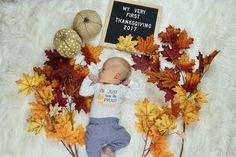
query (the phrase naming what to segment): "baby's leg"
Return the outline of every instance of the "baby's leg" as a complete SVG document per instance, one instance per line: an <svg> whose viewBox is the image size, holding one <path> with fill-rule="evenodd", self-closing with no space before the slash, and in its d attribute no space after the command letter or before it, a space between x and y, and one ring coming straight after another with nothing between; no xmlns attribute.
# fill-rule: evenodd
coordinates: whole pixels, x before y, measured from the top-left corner
<svg viewBox="0 0 236 157"><path fill-rule="evenodd" d="M87 125L86 136L86 151L88 155L88 157L100 157L101 155L102 148L105 143L104 144L104 140L100 140L102 139L100 135L99 137L99 131L98 127L90 125L88 127Z"/></svg>
<svg viewBox="0 0 236 157"><path fill-rule="evenodd" d="M112 136L107 146L114 152L117 150L118 150L125 147L129 144L131 138L128 132L122 127L117 125L117 126L113 134L113 138Z"/></svg>

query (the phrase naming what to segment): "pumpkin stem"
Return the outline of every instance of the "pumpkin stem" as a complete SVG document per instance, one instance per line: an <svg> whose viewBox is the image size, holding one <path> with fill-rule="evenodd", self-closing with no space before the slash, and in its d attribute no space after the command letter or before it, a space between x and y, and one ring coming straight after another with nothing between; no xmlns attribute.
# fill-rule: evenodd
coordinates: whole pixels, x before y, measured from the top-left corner
<svg viewBox="0 0 236 157"><path fill-rule="evenodd" d="M88 23L89 22L89 18L85 17L84 20L85 23Z"/></svg>

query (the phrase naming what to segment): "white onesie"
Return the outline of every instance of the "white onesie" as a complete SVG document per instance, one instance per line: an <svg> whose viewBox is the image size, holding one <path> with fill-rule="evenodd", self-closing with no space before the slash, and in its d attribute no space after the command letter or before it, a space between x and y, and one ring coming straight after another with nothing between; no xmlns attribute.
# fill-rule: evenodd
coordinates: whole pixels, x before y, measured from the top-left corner
<svg viewBox="0 0 236 157"><path fill-rule="evenodd" d="M121 111L120 106L123 98L127 98L132 100L136 100L140 98L139 89L139 85L133 81L131 80L128 86L125 86L121 84L118 85L110 84L93 83L87 76L83 81L81 85L79 94L82 96L89 96L94 95L91 107L90 117L95 118L115 117L119 118L120 113Z"/></svg>

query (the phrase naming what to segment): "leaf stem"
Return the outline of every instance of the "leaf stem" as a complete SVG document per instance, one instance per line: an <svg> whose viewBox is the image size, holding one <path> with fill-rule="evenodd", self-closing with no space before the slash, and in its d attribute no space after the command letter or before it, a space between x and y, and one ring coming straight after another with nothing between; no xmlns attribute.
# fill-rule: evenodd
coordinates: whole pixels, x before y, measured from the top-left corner
<svg viewBox="0 0 236 157"><path fill-rule="evenodd" d="M179 157L182 157L184 148L184 138L182 138L182 142L181 149ZM186 129L185 123L183 123L183 131L185 134L185 127Z"/></svg>

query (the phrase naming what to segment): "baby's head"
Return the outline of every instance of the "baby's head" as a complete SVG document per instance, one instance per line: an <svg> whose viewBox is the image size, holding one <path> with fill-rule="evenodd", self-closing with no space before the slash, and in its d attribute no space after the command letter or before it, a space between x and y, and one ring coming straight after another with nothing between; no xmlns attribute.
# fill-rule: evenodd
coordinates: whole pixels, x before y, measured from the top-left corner
<svg viewBox="0 0 236 157"><path fill-rule="evenodd" d="M100 79L98 80L101 84L102 83L119 84L128 79L131 73L131 67L129 63L124 59L120 57L114 57L107 59L104 63L102 69L100 69L98 77Z"/></svg>

